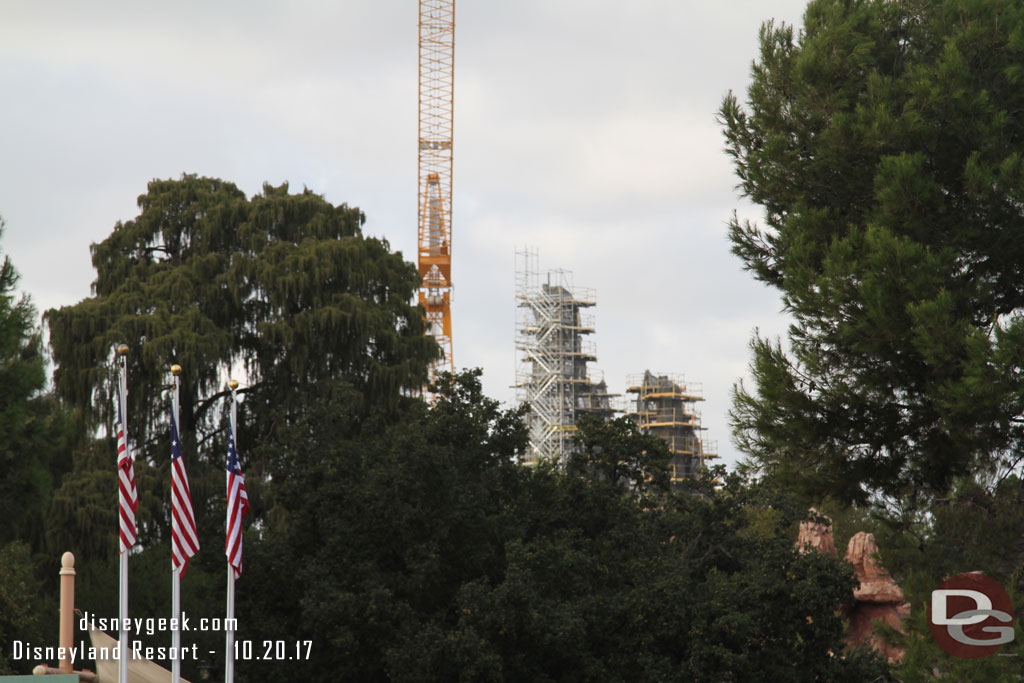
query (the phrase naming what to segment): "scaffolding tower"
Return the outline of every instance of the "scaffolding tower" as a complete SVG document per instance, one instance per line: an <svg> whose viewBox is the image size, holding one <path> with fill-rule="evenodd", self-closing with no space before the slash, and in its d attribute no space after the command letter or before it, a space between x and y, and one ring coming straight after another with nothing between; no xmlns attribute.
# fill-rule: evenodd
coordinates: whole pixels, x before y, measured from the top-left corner
<svg viewBox="0 0 1024 683"><path fill-rule="evenodd" d="M593 314L583 312L597 304L594 290L574 287L570 270L547 270L542 283L537 250L516 250L516 298L517 302L516 345L518 360L516 375L517 401L530 403L531 410L527 417L529 432L529 447L525 462L532 463L545 459L563 462L572 450L577 418L586 413L609 419L615 411L604 380L591 378L587 364L597 359L595 343L587 338L595 331Z"/></svg>
<svg viewBox="0 0 1024 683"><path fill-rule="evenodd" d="M641 430L657 436L666 442L672 454L670 465L671 484L676 485L686 479L699 477L707 461L717 457L717 444L703 440L700 415L695 406L698 402L703 401L702 386L697 383L687 383L683 375L665 374L658 375L646 370L642 375L630 376L627 380L627 392L636 394L635 410L627 414L634 419Z"/></svg>

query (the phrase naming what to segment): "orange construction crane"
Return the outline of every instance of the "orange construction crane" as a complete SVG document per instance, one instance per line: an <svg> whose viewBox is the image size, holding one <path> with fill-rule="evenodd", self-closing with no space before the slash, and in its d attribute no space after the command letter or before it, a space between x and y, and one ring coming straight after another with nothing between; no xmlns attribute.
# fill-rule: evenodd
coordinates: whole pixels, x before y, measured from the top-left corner
<svg viewBox="0 0 1024 683"><path fill-rule="evenodd" d="M418 266L422 281L418 302L425 308L426 333L434 337L444 352L444 358L430 365L430 379L434 380L439 372L446 370L454 372L451 313L452 167L454 22L454 0L421 0L419 27L419 115L418 156Z"/></svg>

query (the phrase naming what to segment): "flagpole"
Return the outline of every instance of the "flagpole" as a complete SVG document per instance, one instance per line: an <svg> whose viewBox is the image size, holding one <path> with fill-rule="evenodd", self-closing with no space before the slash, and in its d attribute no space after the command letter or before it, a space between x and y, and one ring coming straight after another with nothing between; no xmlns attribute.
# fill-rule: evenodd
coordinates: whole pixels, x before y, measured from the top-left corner
<svg viewBox="0 0 1024 683"><path fill-rule="evenodd" d="M119 581L120 591L120 604L119 611L120 619L119 644L118 648L119 652L118 677L119 683L127 683L128 647L128 632L124 627L128 618L128 569L127 552L121 553L120 562L120 577Z"/></svg>
<svg viewBox="0 0 1024 683"><path fill-rule="evenodd" d="M228 556L227 566L226 645L225 675L224 683L233 683L234 665L234 629L235 575L234 568ZM229 383L232 399L229 422L230 433L233 440L236 434L237 414L237 392L238 382L232 379ZM226 512L226 533L232 527L232 511L229 499ZM228 489L230 489L230 474L226 474Z"/></svg>
<svg viewBox="0 0 1024 683"><path fill-rule="evenodd" d="M235 585L234 568L228 563L227 592L227 603L226 644L225 683L233 683L234 663L234 631L232 627L234 615L234 601Z"/></svg>
<svg viewBox="0 0 1024 683"><path fill-rule="evenodd" d="M129 551L126 549L119 553L119 649L118 676L119 683L127 683L128 663L128 653L129 649L127 624L128 618L128 557ZM130 447L128 443L126 388L126 359L129 349L127 345L122 345L117 349L119 357L118 397L122 429L126 446L127 456L131 457Z"/></svg>
<svg viewBox="0 0 1024 683"><path fill-rule="evenodd" d="M180 587L181 569L174 566L173 553L172 547L172 618L171 622L172 630L172 683L180 683L180 670L181 666L180 653ZM173 379L173 389L172 408L173 418L176 424L180 424L179 404L180 396L180 379L181 367L175 363L171 368ZM178 522L177 517L172 514L172 525L177 528ZM171 496L174 497L173 485Z"/></svg>

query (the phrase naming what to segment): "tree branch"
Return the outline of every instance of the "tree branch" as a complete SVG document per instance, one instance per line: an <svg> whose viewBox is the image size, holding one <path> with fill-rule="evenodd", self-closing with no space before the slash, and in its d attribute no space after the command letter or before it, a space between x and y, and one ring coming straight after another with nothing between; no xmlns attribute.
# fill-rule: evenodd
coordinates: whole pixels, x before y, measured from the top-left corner
<svg viewBox="0 0 1024 683"><path fill-rule="evenodd" d="M194 420L198 423L201 416L218 400L224 397L231 395L231 390L225 390L216 393L202 401L196 408L193 415ZM244 394L258 389L263 387L265 383L258 383L251 386L235 390L235 394Z"/></svg>

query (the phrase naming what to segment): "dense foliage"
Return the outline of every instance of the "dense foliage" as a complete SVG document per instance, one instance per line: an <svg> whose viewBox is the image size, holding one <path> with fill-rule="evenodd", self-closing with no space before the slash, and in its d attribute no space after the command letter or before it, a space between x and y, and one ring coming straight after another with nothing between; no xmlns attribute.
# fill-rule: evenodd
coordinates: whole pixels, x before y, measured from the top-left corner
<svg viewBox="0 0 1024 683"><path fill-rule="evenodd" d="M754 391L738 387L733 412L737 440L761 470L779 475L810 498L832 495L846 501L865 501L873 492L918 509L967 474L1004 471L1019 463L1024 437L1024 324L1019 313L1024 305L1024 88L1024 6L1004 0L966 1L815 0L808 5L800 33L789 26L766 23L745 106L730 94L719 112L743 194L765 209L763 226L732 220L733 250L756 277L779 290L793 319L788 346L758 337L752 342Z"/></svg>
<svg viewBox="0 0 1024 683"><path fill-rule="evenodd" d="M757 483L720 472L680 492L667 489L665 445L624 420L580 422L577 452L564 467L519 465L526 440L522 409L504 410L481 393L478 372L444 378L434 405L412 399L437 352L411 299L419 276L385 241L363 237L361 211L280 186L248 199L230 182L193 176L150 183L138 215L91 249L97 275L91 298L45 314L55 366L53 394L46 393L45 357L30 301L15 295L16 273L6 258L0 268L0 670L25 673L34 662L10 662L11 640L49 642L57 560L65 549L78 555L78 607L105 617L117 614L117 522L113 440L98 428L108 424L113 346L130 344L130 421L138 455L141 543L131 557L132 617L166 617L170 603L167 411L169 364L183 365L182 429L202 547L183 581L182 605L192 617L220 617L224 603L223 488L225 377L245 369L240 446L252 504L237 609L240 640L252 642L254 658L237 664L243 680L738 681L888 681L887 667L869 654L844 648L840 606L852 596L850 569L827 556L794 551L794 527L812 501L835 519L839 547L856 530L872 531L913 609L904 634L889 634L907 649L901 680L1017 680L1013 657L960 662L942 653L928 635L926 606L930 591L951 574L982 569L1006 586L1017 605L1024 596L1024 487L1018 474L1024 427L1023 240L1024 7L1004 0L813 0L801 30L767 23L746 104L729 95L719 113L744 194L765 209L764 226L732 221L732 249L755 276L779 290L794 321L787 343L754 339L754 390L738 387L733 412L737 439L763 477ZM223 632L188 633L194 643L220 678ZM277 641L298 660L257 661ZM184 674L198 681L198 662L185 661ZM169 635L157 631L146 644L165 646Z"/></svg>
<svg viewBox="0 0 1024 683"><path fill-rule="evenodd" d="M3 587L0 639L43 639L37 600L55 597L54 558L71 549L78 558L76 606L98 617L117 615L117 548L115 444L97 428L108 422L112 348L122 340L130 343L129 414L140 494L140 544L130 557L131 616L165 618L170 602L167 416L169 364L183 365L182 428L201 546L182 582L182 606L192 619L222 616L225 580L223 541L224 374L244 366L250 377L240 410L242 462L252 503L237 599L238 640L253 643L253 658L238 663L245 680L317 680L326 672L350 680L637 680L808 679L859 681L885 675L884 665L864 653L844 651L839 606L850 597L851 572L829 557L795 553L792 531L803 510L781 491L732 479L717 493L707 481L680 495L666 486L666 446L625 420L581 422L578 454L563 468L519 465L526 437L522 409L505 411L481 393L479 372L445 378L433 405L405 395L422 382L437 346L423 337L421 313L409 304L417 272L383 243L359 235L360 212L271 186L249 201L224 181L186 176L177 181L154 181L140 201L141 213L92 249L97 275L93 297L46 314L55 362L55 395L41 394L44 375L32 311L11 299L13 352L30 382L10 411L11 445L30 438L40 423L67 431L57 458L42 449L8 462L39 475L13 515L12 539L37 538L35 548L17 540L0 550ZM220 677L223 632L187 632L203 656L183 664L183 674L197 681L203 664ZM262 660L264 643L280 641L290 656L296 643L310 642L310 656L281 662ZM146 645L167 646L167 632L139 636ZM50 422L33 423L31 405L47 408ZM8 663L23 674L34 662Z"/></svg>
<svg viewBox="0 0 1024 683"><path fill-rule="evenodd" d="M728 95L719 114L743 194L764 209L763 225L733 220L729 230L734 252L757 278L778 290L793 321L786 344L757 336L752 343L754 388L737 386L732 413L735 435L753 471L835 517L840 549L855 531L873 531L885 564L905 590L912 611L903 634L888 634L906 648L906 659L896 673L901 680L1019 680L1022 629L998 657L961 661L942 652L929 633L927 611L931 591L953 574L980 570L1004 585L1017 605L1024 594L1024 488L1020 476L1024 453L1024 269L1024 90L1024 5L1002 0L815 0L808 5L802 31L768 22L763 28L746 103Z"/></svg>
<svg viewBox="0 0 1024 683"><path fill-rule="evenodd" d="M170 482L169 454L170 366L182 365L180 432L186 454L201 547L213 551L223 545L226 384L229 372L244 380L241 392L248 407L239 426L241 443L274 442L274 431L290 422L335 381L351 383L362 400L353 410L396 410L405 392L421 387L437 347L423 332L422 313L410 303L419 279L416 269L381 240L362 236L363 213L346 205L335 206L310 191L290 195L287 185L270 187L248 200L233 183L187 175L177 180L153 180L138 201L140 215L116 226L110 236L91 248L96 277L91 298L45 313L55 365L55 393L76 411L85 429L111 425L113 354L118 343L129 345L129 434L134 445L141 507L138 513L141 545L167 552L171 521L166 500ZM50 533L55 544L73 543L99 579L117 559L108 552L117 535L116 512L107 497L116 486L111 438L99 440L74 455L74 468L52 497ZM244 466L257 515L273 503L272 490L262 494L268 465L246 454ZM192 563L193 575L223 571L214 551Z"/></svg>
<svg viewBox="0 0 1024 683"><path fill-rule="evenodd" d="M946 579L964 572L980 571L994 579L1007 590L1019 617L1019 606L1024 604L1024 490L1019 478L1012 475L989 487L968 481L960 483L948 496L935 502L928 511L909 518L878 509L852 508L827 500L820 506L834 521L836 547L845 548L850 536L859 531L873 532L881 550L881 561L902 588L911 607L904 634L888 633L892 642L907 649L904 661L894 670L897 679L908 683L935 679L965 681L1018 681L1020 673L1020 656L1024 655L1024 624L1018 617L1015 641L1001 648L999 655L976 659L959 659L946 654L933 639L928 624L928 608L932 592Z"/></svg>
<svg viewBox="0 0 1024 683"><path fill-rule="evenodd" d="M50 581L40 580L42 570L50 556L46 555L49 528L46 517L54 491L71 466L66 454L78 444L68 415L53 397L45 393L46 365L41 335L37 327L36 312L28 296L17 294L18 273L6 254L0 260L0 521L0 674L13 672L11 643L14 639L39 641L56 622L39 589L55 585L51 572ZM5 224L0 218L0 236Z"/></svg>
<svg viewBox="0 0 1024 683"><path fill-rule="evenodd" d="M0 518L5 522L0 527L0 546L14 540L28 541L34 551L41 549L44 541L43 515L56 482L70 465L59 455L70 446L70 426L65 415L43 391L46 381L46 366L40 333L36 326L36 312L28 297L16 294L18 275L9 258L3 256L0 266L0 394ZM0 218L0 236L3 231L3 222Z"/></svg>
<svg viewBox="0 0 1024 683"><path fill-rule="evenodd" d="M639 497L621 480L608 475L608 447L639 456L646 445L665 453L665 447L626 423L584 424L580 442L605 447L596 454L583 452L568 470L517 465L527 439L520 411L506 412L480 393L479 378L467 372L444 386L434 408L416 407L405 419L388 426L355 423L344 399L312 408L284 442L281 502L287 512L272 525L251 553L240 605L244 638L313 640L314 658L307 663L243 662L238 671L250 680L312 679L326 669L346 680L379 681L465 680L568 681L870 680L885 670L862 652L841 657L843 628L837 609L851 595L853 576L830 557L795 553L791 525L804 513L775 491L749 489L736 479L716 495L707 484L683 495L668 494L667 483L654 484ZM630 472L643 479L650 474L635 462Z"/></svg>
<svg viewBox="0 0 1024 683"><path fill-rule="evenodd" d="M0 634L0 675L26 671L24 663L16 660L14 641L38 643L44 639L43 620L41 610L52 606L45 603L39 594L41 583L34 574L30 550L26 542L12 541L0 547Z"/></svg>
<svg viewBox="0 0 1024 683"><path fill-rule="evenodd" d="M108 239L92 246L92 261L97 273L92 298L46 313L55 363L54 380L59 396L88 411L92 424L110 415L110 362L117 344L129 344L130 372L138 386L128 399L136 441L143 445L167 424L166 390L171 363L182 365L182 431L186 434L220 428L214 400L223 396L226 374L246 370L248 398L283 406L317 380L344 377L358 387L369 403L394 405L401 391L421 387L426 378L425 365L438 351L423 333L422 316L410 302L419 280L416 270L382 240L362 236L363 212L345 205L335 206L310 191L289 195L288 186L264 186L263 193L248 200L233 183L188 175L178 180L154 180L138 201L140 216L116 226Z"/></svg>

